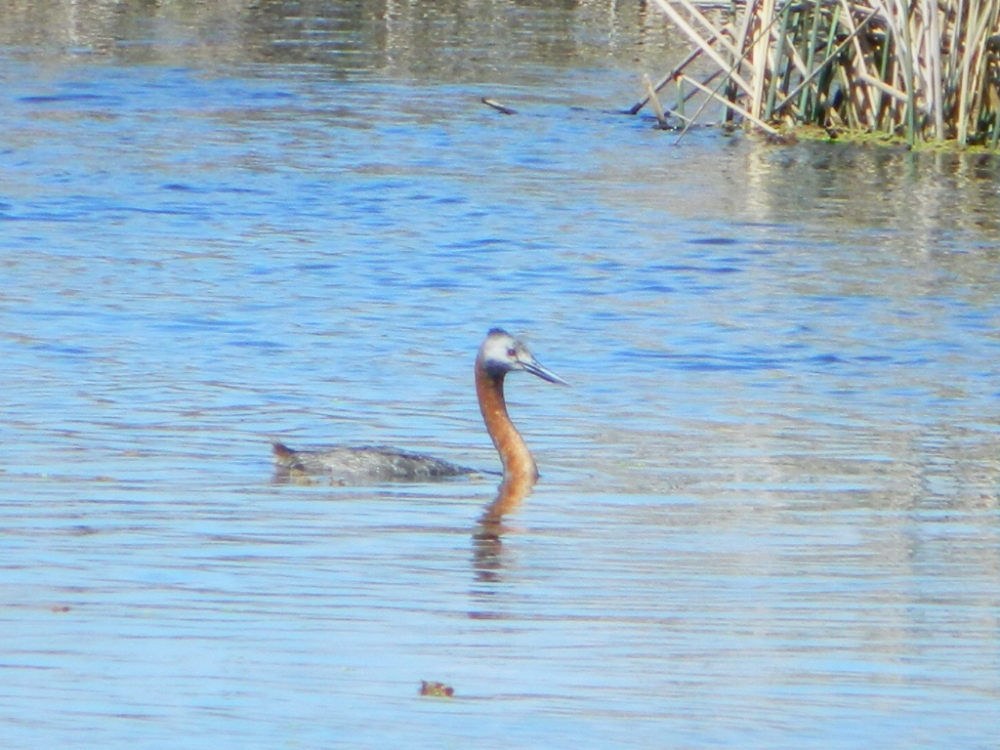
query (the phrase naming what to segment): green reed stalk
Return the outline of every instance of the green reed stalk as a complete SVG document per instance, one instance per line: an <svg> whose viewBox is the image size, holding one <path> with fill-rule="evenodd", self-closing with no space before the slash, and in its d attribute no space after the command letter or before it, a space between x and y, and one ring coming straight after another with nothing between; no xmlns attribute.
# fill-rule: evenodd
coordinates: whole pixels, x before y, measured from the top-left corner
<svg viewBox="0 0 1000 750"><path fill-rule="evenodd" d="M790 93L775 107L775 111L780 111L790 102L831 64L851 42L855 36L863 30L874 16L876 11L872 11L856 28L850 35L830 52L830 46L835 40L835 35L831 32L827 48L827 53L822 63L814 69L812 73L801 81L795 89ZM836 21L839 14L839 7L834 10L834 21Z"/></svg>
<svg viewBox="0 0 1000 750"><path fill-rule="evenodd" d="M812 19L812 25L809 31L805 74L807 78L812 74L815 58L815 53L822 16L822 3L818 0L814 1L814 11ZM806 88L802 90L798 108L800 120L808 121L812 119L812 111L807 109L810 105L810 90Z"/></svg>
<svg viewBox="0 0 1000 750"><path fill-rule="evenodd" d="M872 124L877 130L880 122L885 122L885 130L891 134L894 129L891 116L891 108L893 105L893 98L884 96L884 91L880 97L880 106L876 122ZM879 77L884 83L887 79L889 68L891 44L891 36L886 32L884 39L879 69Z"/></svg>
<svg viewBox="0 0 1000 750"><path fill-rule="evenodd" d="M774 66L772 70L768 87L767 98L762 117L766 121L770 120L772 115L774 102L779 82L785 77L779 73L784 55L784 51L791 13L792 3L788 2L779 12L781 19L774 56Z"/></svg>

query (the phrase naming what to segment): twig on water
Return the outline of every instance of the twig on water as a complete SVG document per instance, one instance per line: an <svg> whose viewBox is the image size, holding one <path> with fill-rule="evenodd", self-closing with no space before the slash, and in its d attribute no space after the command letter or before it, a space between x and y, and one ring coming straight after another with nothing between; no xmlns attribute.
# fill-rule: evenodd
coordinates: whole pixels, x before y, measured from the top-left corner
<svg viewBox="0 0 1000 750"><path fill-rule="evenodd" d="M482 97L481 102L501 113L505 115L512 115L516 114L516 111L505 106L492 98Z"/></svg>

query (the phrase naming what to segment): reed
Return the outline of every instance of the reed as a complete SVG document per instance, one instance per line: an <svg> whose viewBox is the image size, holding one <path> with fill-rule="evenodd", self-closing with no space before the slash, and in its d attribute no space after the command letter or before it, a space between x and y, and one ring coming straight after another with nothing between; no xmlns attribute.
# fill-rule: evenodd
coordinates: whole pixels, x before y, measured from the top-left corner
<svg viewBox="0 0 1000 750"><path fill-rule="evenodd" d="M961 145L981 144L995 149L1000 138L1000 0L748 0L724 13L708 14L691 0L652 0L695 47L631 110L636 113L658 90L672 82L680 86L682 101L696 94L723 106L726 118L774 135L804 125L820 126L832 134L846 130L906 139L907 143L953 141ZM708 81L689 72L696 62L710 70Z"/></svg>

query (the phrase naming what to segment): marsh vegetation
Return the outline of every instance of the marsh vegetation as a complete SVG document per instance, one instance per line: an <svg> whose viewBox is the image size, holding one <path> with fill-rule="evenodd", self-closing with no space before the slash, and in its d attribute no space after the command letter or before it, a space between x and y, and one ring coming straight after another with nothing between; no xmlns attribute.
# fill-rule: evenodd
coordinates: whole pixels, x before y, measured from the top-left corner
<svg viewBox="0 0 1000 750"><path fill-rule="evenodd" d="M665 98L675 98L664 89L676 86L674 114L680 122L692 123L711 101L723 104L726 119L775 135L803 125L820 126L833 136L843 131L903 139L909 143L953 141L963 146L976 144L996 148L1000 136L998 74L1000 0L751 0L714 14L688 0L653 0L671 22L694 46L692 52L659 81L655 88ZM693 64L701 59L711 67L707 76L692 72ZM692 116L692 112L691 98L702 103Z"/></svg>

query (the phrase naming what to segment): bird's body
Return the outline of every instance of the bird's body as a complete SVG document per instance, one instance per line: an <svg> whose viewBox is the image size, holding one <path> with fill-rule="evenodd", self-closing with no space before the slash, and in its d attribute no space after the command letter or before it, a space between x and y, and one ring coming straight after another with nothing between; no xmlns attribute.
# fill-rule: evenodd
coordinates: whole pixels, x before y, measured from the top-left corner
<svg viewBox="0 0 1000 750"><path fill-rule="evenodd" d="M539 364L524 344L501 329L491 329L479 350L475 366L476 391L485 424L503 464L505 484L533 485L538 475L535 462L523 439L511 421L506 408L503 387L505 374L514 371L526 371L550 382L566 384L563 380ZM384 446L338 447L322 450L294 450L275 440L273 447L278 472L286 474L329 475L337 481L356 483L390 481L420 482L445 480L477 473L474 469L467 468L426 455Z"/></svg>
<svg viewBox="0 0 1000 750"><path fill-rule="evenodd" d="M338 480L353 483L388 481L406 481L417 482L443 480L476 473L473 469L460 466L429 456L385 446L337 447L319 451L293 450L279 442L273 442L272 447L279 470L290 473L335 475Z"/></svg>

